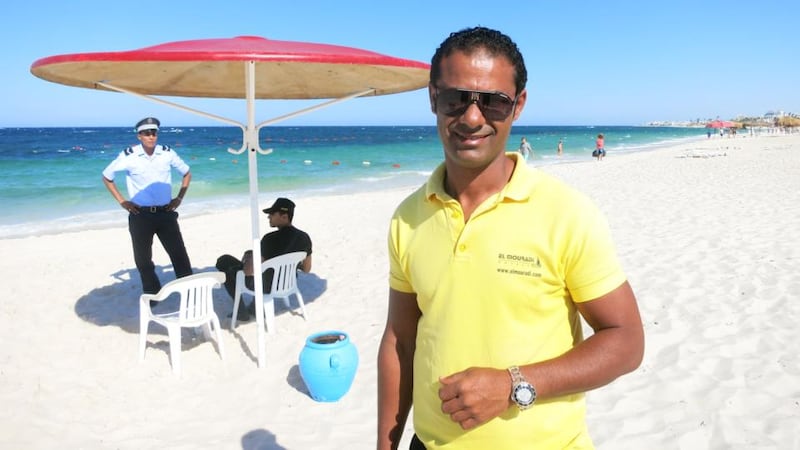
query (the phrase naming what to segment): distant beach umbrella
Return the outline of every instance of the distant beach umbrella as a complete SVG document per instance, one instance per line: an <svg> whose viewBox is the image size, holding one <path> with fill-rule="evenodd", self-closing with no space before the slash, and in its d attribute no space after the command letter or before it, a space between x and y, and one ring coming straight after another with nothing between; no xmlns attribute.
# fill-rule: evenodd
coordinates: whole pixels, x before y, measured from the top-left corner
<svg viewBox="0 0 800 450"><path fill-rule="evenodd" d="M730 128L738 126L734 122L728 121L717 120L719 119L711 121L707 125L706 123L706 128L713 128L717 129L722 128Z"/></svg>
<svg viewBox="0 0 800 450"><path fill-rule="evenodd" d="M30 69L34 75L46 80L66 85L127 93L219 121L240 127L243 132L243 145L239 150L228 149L237 155L248 150L253 258L260 257L260 244L257 166L257 153L268 154L271 150L261 150L257 133L262 127L355 97L391 94L424 88L428 84L429 64L393 57L355 48L325 44L274 40L253 36L242 36L233 38L179 41L128 51L69 54L46 57L35 61ZM246 124L187 107L151 96L238 98L246 100L247 116ZM255 99L332 99L326 102L255 124ZM256 302L258 327L258 367L265 367L265 340L261 302ZM261 277L254 277L255 291L260 292L263 288Z"/></svg>

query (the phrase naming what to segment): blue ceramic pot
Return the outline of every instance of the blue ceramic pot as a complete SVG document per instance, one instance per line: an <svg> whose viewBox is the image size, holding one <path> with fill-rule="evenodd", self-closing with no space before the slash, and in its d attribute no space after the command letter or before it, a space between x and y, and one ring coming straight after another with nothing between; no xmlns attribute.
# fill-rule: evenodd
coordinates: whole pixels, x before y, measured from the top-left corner
<svg viewBox="0 0 800 450"><path fill-rule="evenodd" d="M333 402L338 400L348 392L352 384L359 362L358 352L346 333L339 331L327 331L313 334L306 339L306 343L299 357L299 370L312 398L317 401L326 402Z"/></svg>

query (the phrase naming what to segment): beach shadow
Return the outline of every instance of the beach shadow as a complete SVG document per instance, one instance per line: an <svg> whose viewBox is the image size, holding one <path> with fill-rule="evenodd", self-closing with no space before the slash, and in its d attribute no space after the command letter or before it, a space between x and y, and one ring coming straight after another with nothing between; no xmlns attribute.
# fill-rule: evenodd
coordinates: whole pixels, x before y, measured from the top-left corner
<svg viewBox="0 0 800 450"><path fill-rule="evenodd" d="M137 269L127 269L110 274L116 281L109 285L98 287L78 299L75 305L75 312L77 316L88 322L102 327L107 326L116 326L129 333L139 333L139 297L141 293L141 284ZM168 271L164 266L156 266L156 273L160 280L165 283L174 279L174 274L170 267ZM161 303L170 302L171 299ZM195 271L200 272L202 268ZM165 330L161 333L166 334Z"/></svg>
<svg viewBox="0 0 800 450"><path fill-rule="evenodd" d="M96 288L79 298L75 305L75 312L77 316L86 321L102 327L107 326L115 326L131 334L139 334L139 298L141 294L141 285L137 270L132 268L110 274L116 280L112 284ZM298 278L298 286L304 298L304 303L307 305L317 300L327 289L327 281L314 274L299 273ZM214 289L213 298L214 309L220 320L223 329L230 327L230 316L232 312L233 303L224 288ZM174 295L155 306L156 311L169 311L178 309L179 297ZM156 273L164 284L175 279L171 266L156 266ZM166 335L166 329L152 322L149 327L149 335ZM276 316L292 310L286 308L281 300L276 303ZM195 267L194 273L216 271L215 266ZM290 306L297 304L292 301ZM184 332L191 333L191 329Z"/></svg>
<svg viewBox="0 0 800 450"><path fill-rule="evenodd" d="M310 392L307 387L300 373L299 369L299 365L295 364L290 369L287 375L286 382L296 390L301 393L311 397Z"/></svg>
<svg viewBox="0 0 800 450"><path fill-rule="evenodd" d="M249 432L242 436L241 442L243 450L286 450L286 448L277 443L277 437L272 433L263 429L257 429Z"/></svg>
<svg viewBox="0 0 800 450"><path fill-rule="evenodd" d="M322 279L313 273L307 273L298 271L298 287L303 297L304 305L309 305L318 299L327 289L327 280ZM298 315L301 313L292 309L297 307L296 299L293 296L290 300L290 307L288 310L282 300L275 301L275 316L288 312Z"/></svg>
<svg viewBox="0 0 800 450"><path fill-rule="evenodd" d="M327 289L327 280L321 278L313 273L298 272L298 287L303 297L304 303L306 306L316 301ZM299 309L296 296L292 295L290 299L288 308L282 299L276 299L273 303L276 317L286 313L302 317L302 313ZM247 293L242 295L243 300L248 306L252 306L253 297ZM232 301L230 301L231 305L224 318L229 325L232 312ZM220 316L220 320L223 320L223 316ZM251 317L250 321L256 320Z"/></svg>
<svg viewBox="0 0 800 450"><path fill-rule="evenodd" d="M247 358L254 362L258 362L258 357L253 352L250 348L250 346L244 338L238 331L238 324L236 329L230 329L230 318L226 318L222 325L223 328L227 328L228 330L238 342L240 348ZM257 348L257 344L253 347Z"/></svg>
<svg viewBox="0 0 800 450"><path fill-rule="evenodd" d="M127 269L111 274L116 281L110 285L97 288L78 299L75 306L76 315L86 321L102 327L107 326L115 326L131 334L139 334L139 298L142 289L136 269ZM150 321L148 325L148 335L147 348L159 350L169 355L169 341L166 328ZM181 328L182 350L188 350L207 342L200 329ZM223 319L226 310L230 310L232 305L223 289L216 289L213 295L214 310L221 319L221 327L225 327ZM156 312L178 310L180 298L176 293L154 306ZM175 278L171 266L156 266L156 273L164 285ZM217 271L214 267L194 268L194 273Z"/></svg>

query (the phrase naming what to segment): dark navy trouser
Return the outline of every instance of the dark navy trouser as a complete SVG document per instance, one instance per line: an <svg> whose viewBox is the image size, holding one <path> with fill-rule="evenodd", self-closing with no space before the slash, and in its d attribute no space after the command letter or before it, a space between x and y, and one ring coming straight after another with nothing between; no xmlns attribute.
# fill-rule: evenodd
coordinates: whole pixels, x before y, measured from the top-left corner
<svg viewBox="0 0 800 450"><path fill-rule="evenodd" d="M193 272L178 223L178 213L174 211L167 211L162 209L152 212L146 207L141 207L139 214L129 214L129 230L131 237L135 263L141 278L143 293L156 293L161 289L161 284L155 272L155 268L152 258L152 252L153 236L156 235L170 258L176 278L191 275Z"/></svg>

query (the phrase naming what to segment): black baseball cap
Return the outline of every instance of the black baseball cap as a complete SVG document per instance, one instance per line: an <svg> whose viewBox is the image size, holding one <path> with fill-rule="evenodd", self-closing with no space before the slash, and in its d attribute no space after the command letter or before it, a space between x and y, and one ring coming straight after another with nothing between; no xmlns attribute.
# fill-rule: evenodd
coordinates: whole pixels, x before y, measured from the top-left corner
<svg viewBox="0 0 800 450"><path fill-rule="evenodd" d="M264 209L263 208L263 212L268 214L276 212L285 212L291 215L293 215L295 203L290 200L286 198L277 198L271 207Z"/></svg>

